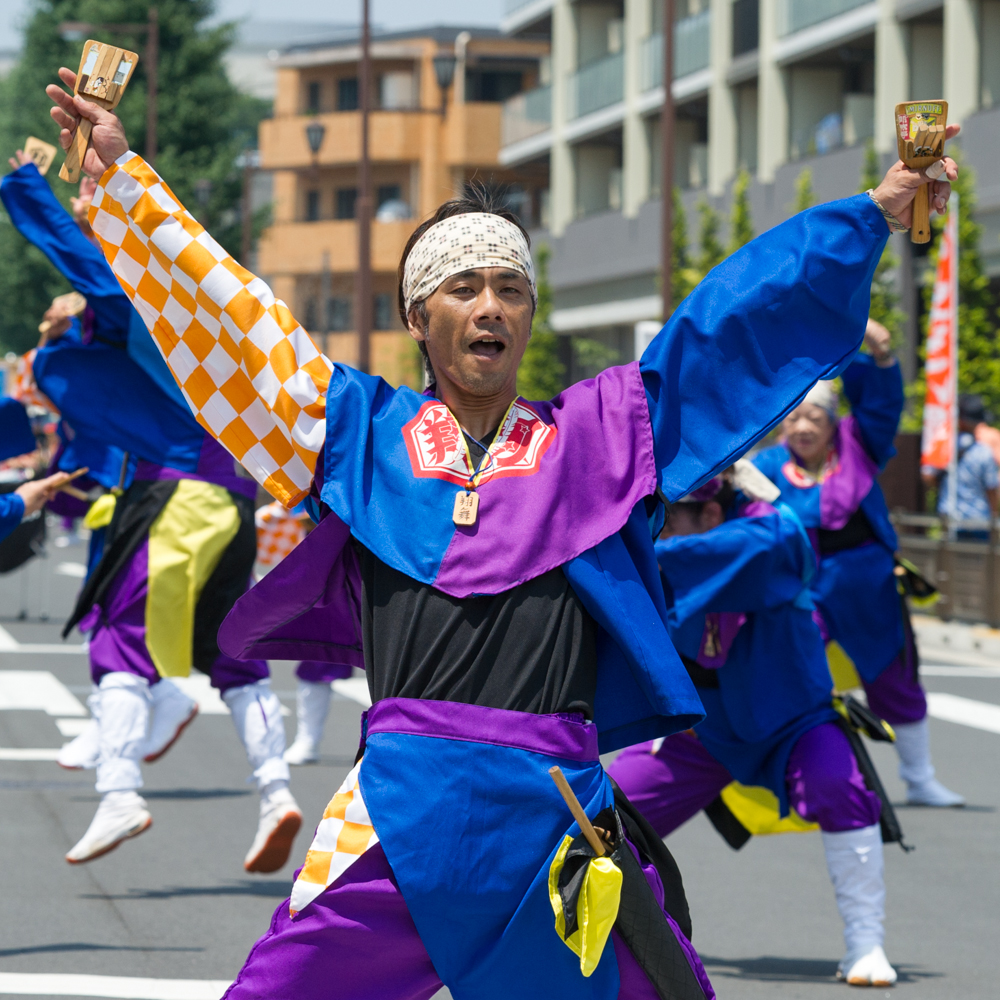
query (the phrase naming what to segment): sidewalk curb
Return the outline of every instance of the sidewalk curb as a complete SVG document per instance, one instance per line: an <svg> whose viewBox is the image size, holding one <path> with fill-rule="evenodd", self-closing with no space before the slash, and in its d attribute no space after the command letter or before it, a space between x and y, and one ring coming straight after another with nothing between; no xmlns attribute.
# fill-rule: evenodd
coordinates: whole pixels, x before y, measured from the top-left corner
<svg viewBox="0 0 1000 1000"><path fill-rule="evenodd" d="M972 657L982 661L982 665L995 666L1000 665L1000 630L992 629L987 626L957 622L946 622L929 616L913 615L912 620L922 657L926 659L936 653Z"/></svg>

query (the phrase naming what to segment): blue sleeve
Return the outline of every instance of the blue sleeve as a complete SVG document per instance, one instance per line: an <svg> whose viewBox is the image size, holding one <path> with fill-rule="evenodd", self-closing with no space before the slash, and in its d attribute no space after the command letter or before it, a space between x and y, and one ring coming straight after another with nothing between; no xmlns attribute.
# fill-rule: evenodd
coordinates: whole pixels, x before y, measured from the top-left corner
<svg viewBox="0 0 1000 1000"><path fill-rule="evenodd" d="M783 466L790 456L786 448L778 444L761 452L753 458L753 462L760 471L772 482L777 483L777 478Z"/></svg>
<svg viewBox="0 0 1000 1000"><path fill-rule="evenodd" d="M10 397L0 397L0 461L5 461L10 458L32 452L38 447L25 407L18 401Z"/></svg>
<svg viewBox="0 0 1000 1000"><path fill-rule="evenodd" d="M0 197L15 227L29 242L38 247L77 291L84 295L95 316L95 334L103 339L124 343L133 307L110 268L102 251L85 237L76 223L59 203L48 184L33 164L27 164L3 178L0 184Z"/></svg>
<svg viewBox="0 0 1000 1000"><path fill-rule="evenodd" d="M817 379L837 376L861 345L869 310L871 279L889 234L885 221L866 194L805 210L746 245L713 270L681 304L643 354L640 365L646 389L653 434L655 459L662 489L671 502L684 495L742 455L794 408Z"/></svg>
<svg viewBox="0 0 1000 1000"><path fill-rule="evenodd" d="M673 607L668 610L671 628L681 628L686 622L710 612L753 612L776 607L795 600L803 589L810 570L802 534L791 517L773 514L760 517L734 519L706 533L659 540L655 546L659 566L673 596Z"/></svg>
<svg viewBox="0 0 1000 1000"><path fill-rule="evenodd" d="M88 438L108 444L148 461L189 471L196 470L205 433L189 410L164 393L150 376L131 359L125 350L98 343L83 346L61 339L38 350L33 364L36 382L78 433Z"/></svg>
<svg viewBox="0 0 1000 1000"><path fill-rule="evenodd" d="M25 505L22 498L13 493L0 495L0 540L7 537L21 523L25 510Z"/></svg>
<svg viewBox="0 0 1000 1000"><path fill-rule="evenodd" d="M901 367L897 364L880 368L871 356L859 353L842 374L844 392L858 425L864 445L874 460L882 467L895 455L894 441L905 402Z"/></svg>

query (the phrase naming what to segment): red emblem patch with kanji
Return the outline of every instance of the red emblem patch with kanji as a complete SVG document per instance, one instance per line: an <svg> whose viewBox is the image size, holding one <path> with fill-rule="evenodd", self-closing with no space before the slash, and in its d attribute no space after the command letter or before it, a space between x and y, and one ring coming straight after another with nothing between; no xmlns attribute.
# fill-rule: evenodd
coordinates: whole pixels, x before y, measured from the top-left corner
<svg viewBox="0 0 1000 1000"><path fill-rule="evenodd" d="M442 479L464 486L475 471L470 464L464 437L457 422L445 405L437 400L422 405L416 416L403 426L402 430L413 473L417 477ZM478 479L480 485L491 478L532 475L537 471L543 456L554 440L556 433L555 426L546 424L528 404L518 398L510 408L490 448L490 457L482 466Z"/></svg>

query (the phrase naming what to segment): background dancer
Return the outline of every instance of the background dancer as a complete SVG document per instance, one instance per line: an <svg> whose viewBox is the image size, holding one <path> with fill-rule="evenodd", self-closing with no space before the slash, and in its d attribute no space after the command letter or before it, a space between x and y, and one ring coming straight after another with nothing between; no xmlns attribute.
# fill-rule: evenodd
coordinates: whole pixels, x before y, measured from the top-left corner
<svg viewBox="0 0 1000 1000"><path fill-rule="evenodd" d="M827 865L844 925L846 952L837 974L853 985L890 985L897 978L884 953L884 868L879 819L882 805L879 796L867 788L847 738L837 725L823 640L813 619L807 586L815 570L815 556L801 523L786 505L776 509L760 498L776 499L777 489L759 473L748 478L744 460L742 490L735 489L730 477L718 477L673 505L656 551L666 594L670 635L696 685L707 714L695 731L625 749L608 771L660 836L666 836L712 802L731 781L769 788L778 799L782 816L793 810L804 820L820 825Z"/></svg>
<svg viewBox="0 0 1000 1000"><path fill-rule="evenodd" d="M318 763L320 744L332 694L331 683L336 680L349 678L354 670L352 665L313 660L301 660L296 668L297 690L296 694L297 724L295 739L285 752L284 759L292 766ZM301 504L291 511L277 500L257 509L255 516L257 531L257 574L260 579L277 566L307 535L312 523ZM357 654L351 653L350 662L363 666Z"/></svg>
<svg viewBox="0 0 1000 1000"><path fill-rule="evenodd" d="M963 806L966 800L937 781L930 756L926 698L919 680L919 657L906 601L897 588L894 555L898 542L877 477L895 451L893 443L904 403L902 376L890 346L890 333L881 325L869 319L865 340L872 354L859 354L842 375L850 416L838 418L839 397L831 381L820 381L783 423L784 442L759 454L754 462L780 488L782 500L794 509L810 534L819 559L818 571L810 586L818 623L826 641L838 643L855 667L874 713L893 725L908 804L940 807Z"/></svg>
<svg viewBox="0 0 1000 1000"><path fill-rule="evenodd" d="M193 419L166 371L154 378L136 359L163 361L136 341L149 336L100 252L59 204L32 162L26 162L0 183L0 196L17 229L43 252L88 303L81 318L49 330L33 362L36 381L78 432L89 438L110 443L139 459L133 482L115 505L101 561L88 577L66 631L77 625L88 634L92 679L100 691L91 706L97 722L62 751L63 766L96 768L101 803L89 829L66 857L72 864L92 860L148 828L152 821L141 795L141 761L153 762L169 748L198 711L196 703L165 678L188 675L192 665L209 675L225 701L254 772L261 799L257 832L243 865L249 871L275 871L285 863L302 816L289 790L280 702L270 688L264 660L238 661L220 652L216 640L217 627L249 582L256 550L252 505L257 486Z"/></svg>
<svg viewBox="0 0 1000 1000"><path fill-rule="evenodd" d="M617 806L597 752L684 729L700 719L699 702L666 634L649 529L657 491L677 499L726 466L801 398L817 374L835 374L860 344L872 273L889 234L883 210L907 217L914 190L927 179L897 164L877 191L882 210L866 195L814 209L770 232L728 260L681 306L641 360L572 387L552 402L530 404L516 397L516 369L528 341L536 296L524 231L485 204L449 202L414 233L401 264L401 314L431 365L436 385L423 396L328 362L265 285L226 255L128 145L117 118L52 86L61 143L68 146L81 114L95 123L84 170L100 178L90 222L200 418L277 497L291 506L315 484L324 516L311 536L237 606L220 635L230 652L332 646L363 649L374 704L366 716L362 759L328 809L286 911L281 907L228 996L326 996L334 976L342 997L430 996L443 979L456 997L501 998L514 990L552 997L631 997L659 995L711 996L699 963L670 916L647 924L646 949L616 936L589 978L552 930L548 872L562 838L578 832L547 777L550 761L563 761L570 784L590 815L605 814L621 846L624 802ZM185 340L205 335L236 350L195 354ZM211 307L197 325L191 288ZM939 186L934 203L943 210L948 185ZM637 881L622 889L644 900Z"/></svg>

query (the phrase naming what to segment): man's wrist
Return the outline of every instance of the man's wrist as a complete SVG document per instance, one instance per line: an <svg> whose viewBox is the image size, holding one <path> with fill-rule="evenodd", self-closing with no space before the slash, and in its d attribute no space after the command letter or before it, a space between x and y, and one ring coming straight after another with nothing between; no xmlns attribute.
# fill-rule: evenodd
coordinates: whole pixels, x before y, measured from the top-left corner
<svg viewBox="0 0 1000 1000"><path fill-rule="evenodd" d="M866 193L882 215L886 222L891 232L905 232L909 231L909 227L904 225L890 212L884 207L876 196L874 189L868 189Z"/></svg>

